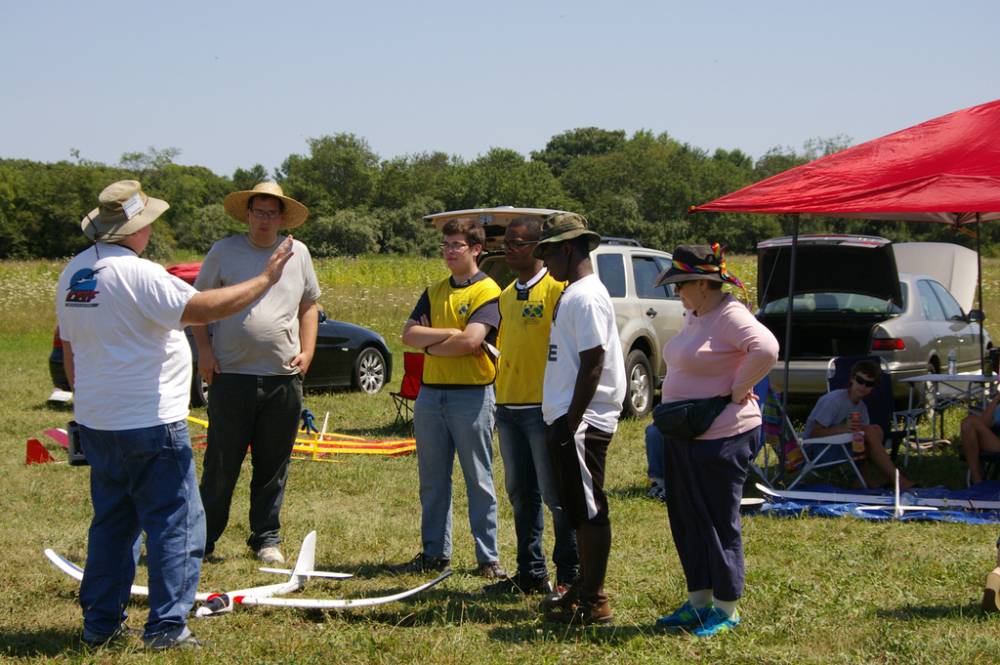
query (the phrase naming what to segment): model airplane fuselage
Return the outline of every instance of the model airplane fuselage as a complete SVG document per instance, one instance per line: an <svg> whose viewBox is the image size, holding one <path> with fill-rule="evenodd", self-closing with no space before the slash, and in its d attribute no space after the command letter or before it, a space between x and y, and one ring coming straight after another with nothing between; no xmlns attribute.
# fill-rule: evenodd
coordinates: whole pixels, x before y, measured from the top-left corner
<svg viewBox="0 0 1000 665"><path fill-rule="evenodd" d="M316 532L312 531L304 538L295 567L291 570L260 568L264 572L290 575L289 581L281 583L254 587L221 593L197 593L195 600L203 603L194 614L198 617L217 616L231 611L237 605L261 605L321 609L331 609L373 606L401 600L419 593L439 583L451 575L451 570L424 585L399 593L381 597L338 600L333 599L273 598L301 590L312 577L343 579L353 577L349 574L314 570ZM55 566L78 581L82 581L84 571L51 549L46 549L45 554ZM148 587L133 585L130 590L133 595L148 596Z"/></svg>

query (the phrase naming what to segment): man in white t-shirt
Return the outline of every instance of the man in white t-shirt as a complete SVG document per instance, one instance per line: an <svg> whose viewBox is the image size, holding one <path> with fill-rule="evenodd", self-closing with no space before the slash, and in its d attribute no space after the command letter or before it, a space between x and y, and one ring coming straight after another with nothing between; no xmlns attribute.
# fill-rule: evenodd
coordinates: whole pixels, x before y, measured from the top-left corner
<svg viewBox="0 0 1000 665"><path fill-rule="evenodd" d="M99 206L82 219L82 230L95 244L72 259L60 277L57 293L57 310L67 378L74 393L74 408L82 450L91 468L91 495L94 511L79 602L84 612L83 642L94 647L134 632L124 622L144 530L149 574L149 613L142 639L149 648L200 647L185 622L195 599L205 540L205 523L186 423L190 391L192 356L182 328L186 324L206 323L234 314L255 301L278 281L290 256L290 240L275 249L260 274L242 284L202 294L156 264L139 258L149 241L151 223L170 207L165 201L146 196L137 180L113 183L100 193Z"/></svg>
<svg viewBox="0 0 1000 665"><path fill-rule="evenodd" d="M595 273L588 253L599 245L600 235L587 229L585 218L573 213L556 213L546 218L534 256L543 259L553 279L568 282L553 312L543 390L542 413L548 426L547 443L561 505L569 523L576 528L581 574L577 582L562 595L556 594L543 601L547 620L563 623L586 624L611 621L611 610L603 589L612 539L607 500L603 490L607 449L616 430L626 390L626 376L614 310L607 290Z"/></svg>

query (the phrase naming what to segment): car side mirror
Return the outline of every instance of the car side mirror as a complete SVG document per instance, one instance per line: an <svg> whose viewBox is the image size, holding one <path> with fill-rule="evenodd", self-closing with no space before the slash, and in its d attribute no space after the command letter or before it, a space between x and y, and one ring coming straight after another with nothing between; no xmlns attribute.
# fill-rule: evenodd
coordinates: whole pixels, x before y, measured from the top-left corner
<svg viewBox="0 0 1000 665"><path fill-rule="evenodd" d="M319 310L318 313L318 322L322 323L322 322L326 321L328 317L327 316L324 310Z"/></svg>
<svg viewBox="0 0 1000 665"><path fill-rule="evenodd" d="M985 311L976 309L978 310L971 310L968 314L968 319L970 323L982 323L986 320Z"/></svg>

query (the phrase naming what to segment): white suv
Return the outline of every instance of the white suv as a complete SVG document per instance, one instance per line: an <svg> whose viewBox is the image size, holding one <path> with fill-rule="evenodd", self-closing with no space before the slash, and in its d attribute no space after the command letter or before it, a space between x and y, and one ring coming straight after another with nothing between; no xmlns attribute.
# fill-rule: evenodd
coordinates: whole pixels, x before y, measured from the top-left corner
<svg viewBox="0 0 1000 665"><path fill-rule="evenodd" d="M684 309L671 284L654 288L656 277L670 266L671 254L643 247L633 239L603 238L600 246L590 253L594 268L610 294L616 315L629 385L623 408L624 415L642 418L652 410L655 388L659 387L666 373L666 366L662 354L663 345L680 331L683 321ZM427 216L428 224L440 229L448 219L466 216L476 216L488 233L480 268L503 287L515 279L516 275L507 269L505 258L498 248L510 220L523 214L541 218L560 211L530 208L501 207L446 212Z"/></svg>

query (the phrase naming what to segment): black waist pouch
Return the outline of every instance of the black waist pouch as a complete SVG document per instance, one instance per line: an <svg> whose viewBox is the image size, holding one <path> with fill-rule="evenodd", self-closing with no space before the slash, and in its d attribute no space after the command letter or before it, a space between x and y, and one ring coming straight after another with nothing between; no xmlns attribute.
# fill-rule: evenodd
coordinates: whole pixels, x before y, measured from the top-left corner
<svg viewBox="0 0 1000 665"><path fill-rule="evenodd" d="M665 438L682 439L694 439L708 430L715 419L726 407L731 401L731 396L717 396L711 398L686 400L661 404L655 407L652 412L654 423L658 429Z"/></svg>

